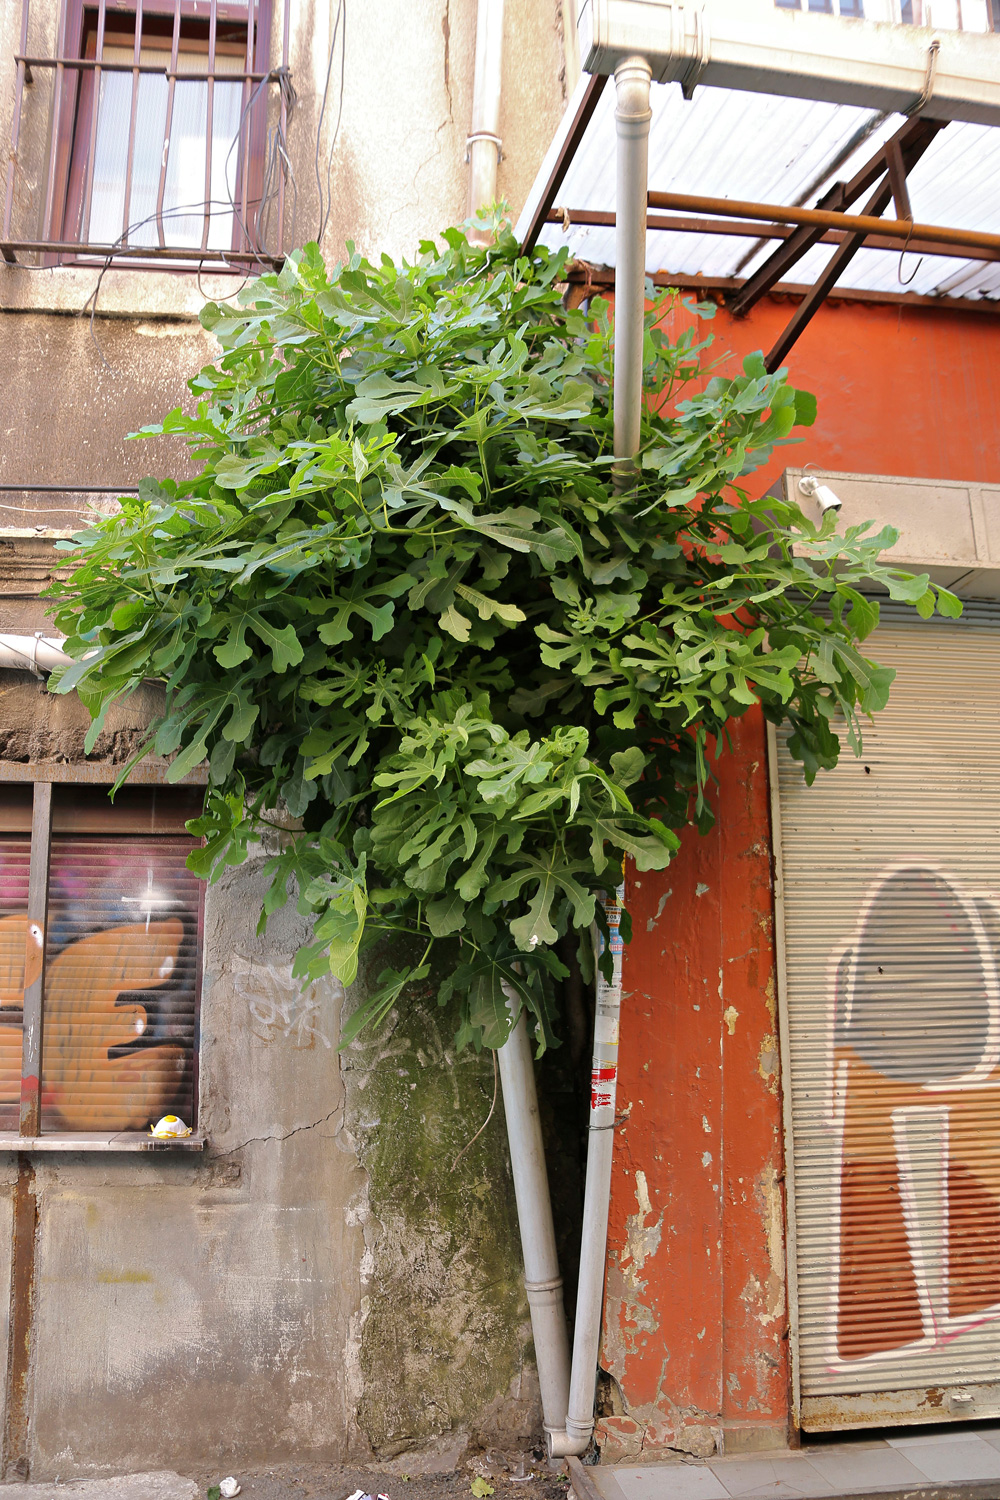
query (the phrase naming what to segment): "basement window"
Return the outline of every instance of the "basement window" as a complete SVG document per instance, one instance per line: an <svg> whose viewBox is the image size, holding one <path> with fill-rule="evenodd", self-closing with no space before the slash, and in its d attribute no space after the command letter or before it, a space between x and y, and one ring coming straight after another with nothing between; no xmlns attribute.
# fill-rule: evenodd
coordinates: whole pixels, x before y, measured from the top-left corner
<svg viewBox="0 0 1000 1500"><path fill-rule="evenodd" d="M106 786L38 783L0 784L0 1146L6 1149L112 1149L171 1146L202 1149L196 1126L203 883L186 868L185 859L196 842L183 827L202 808L200 788L124 787L110 803ZM149 1135L149 1126L170 1113L192 1128L192 1136L164 1143Z"/></svg>

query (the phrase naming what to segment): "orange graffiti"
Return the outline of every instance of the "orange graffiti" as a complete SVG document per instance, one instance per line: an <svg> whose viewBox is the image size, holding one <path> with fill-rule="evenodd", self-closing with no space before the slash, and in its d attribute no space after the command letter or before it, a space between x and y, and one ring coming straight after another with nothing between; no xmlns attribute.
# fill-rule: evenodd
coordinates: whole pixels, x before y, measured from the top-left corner
<svg viewBox="0 0 1000 1500"><path fill-rule="evenodd" d="M44 1108L56 1111L61 1128L78 1131L139 1129L161 1114L179 1090L186 1064L184 1047L172 1043L110 1055L135 1043L146 1030L146 1010L139 1002L119 1003L119 997L128 992L156 988L171 979L183 940L183 923L173 918L164 921L114 927L88 936L66 947L47 967L45 983L42 1090ZM4 1010L22 1006L28 918L18 915L0 920L0 1104L16 1103L19 1097L22 1041L20 1024L5 1023Z"/></svg>

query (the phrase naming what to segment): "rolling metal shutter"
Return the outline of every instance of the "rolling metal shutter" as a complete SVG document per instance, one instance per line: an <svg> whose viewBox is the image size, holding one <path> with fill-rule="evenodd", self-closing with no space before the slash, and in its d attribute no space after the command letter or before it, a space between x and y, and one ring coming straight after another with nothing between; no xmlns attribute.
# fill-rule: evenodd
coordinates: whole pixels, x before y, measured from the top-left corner
<svg viewBox="0 0 1000 1500"><path fill-rule="evenodd" d="M42 1033L41 1114L43 1133L140 1131L168 1111L195 1125L202 884L186 867L185 860L195 841L189 836L136 831L176 826L191 809L182 797L177 808L157 811L151 794L136 793L112 810L103 788L59 788L51 840ZM17 1130L20 1092L30 838L22 828L30 808L18 789L8 789L0 814L11 831L0 834L0 1130Z"/></svg>
<svg viewBox="0 0 1000 1500"><path fill-rule="evenodd" d="M789 1267L793 1348L802 1426L817 1429L994 1415L1000 1411L1000 618L982 607L957 624L884 622L865 650L897 671L889 706L866 730L860 761L845 747L841 764L808 788L779 736L772 749L781 977L781 1015L789 1179Z"/></svg>

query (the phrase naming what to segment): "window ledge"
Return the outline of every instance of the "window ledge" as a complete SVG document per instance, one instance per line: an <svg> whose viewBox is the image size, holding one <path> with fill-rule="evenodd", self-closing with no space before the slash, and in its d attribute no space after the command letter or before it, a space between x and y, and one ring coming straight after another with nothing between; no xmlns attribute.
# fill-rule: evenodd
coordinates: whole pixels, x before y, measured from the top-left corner
<svg viewBox="0 0 1000 1500"><path fill-rule="evenodd" d="M83 1133L56 1133L32 1137L19 1135L15 1132L0 1132L0 1152L99 1152L106 1153L129 1152L161 1152L166 1151L203 1152L208 1144L205 1135L195 1133L186 1137L156 1138L147 1132Z"/></svg>

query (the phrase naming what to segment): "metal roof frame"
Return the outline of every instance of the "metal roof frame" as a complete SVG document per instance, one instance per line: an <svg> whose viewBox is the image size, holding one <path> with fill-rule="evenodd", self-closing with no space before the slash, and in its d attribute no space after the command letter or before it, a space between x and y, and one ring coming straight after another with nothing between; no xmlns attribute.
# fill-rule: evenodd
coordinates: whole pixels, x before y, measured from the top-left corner
<svg viewBox="0 0 1000 1500"><path fill-rule="evenodd" d="M905 176L949 120L1000 126L1000 36L894 26L779 9L769 0L583 0L578 25L584 74L543 163L518 227L525 250L531 250L545 223L618 225L618 205L611 211L556 206L561 186L593 117L610 74L640 57L656 82L678 82L688 99L698 84L872 108L885 120L892 111L906 115L903 125L848 182L835 182L812 208L802 206L803 196L791 205L650 191L646 182L645 230L670 230L684 234L757 236L751 259L769 238L780 241L776 250L748 279L716 279L737 316L771 289L804 296L804 303L767 359L775 369L860 248L959 256L969 261L1000 261L1000 234L914 222ZM814 245L833 243L838 249L812 287L790 285L782 278ZM845 212L859 196L875 188L863 214ZM819 180L827 180L849 153L841 149ZM896 218L881 217L892 201ZM576 280L593 281L589 268ZM964 303L957 297L946 300L958 309Z"/></svg>

